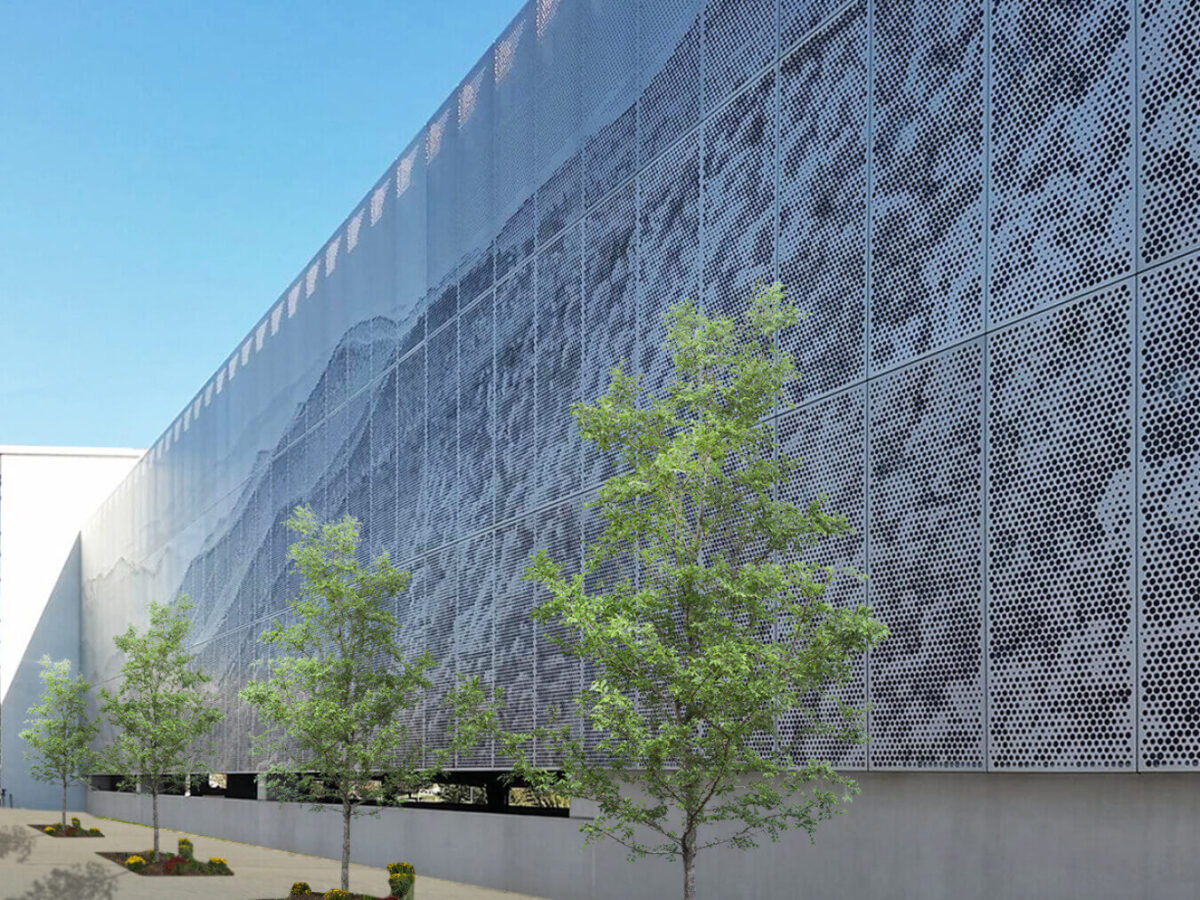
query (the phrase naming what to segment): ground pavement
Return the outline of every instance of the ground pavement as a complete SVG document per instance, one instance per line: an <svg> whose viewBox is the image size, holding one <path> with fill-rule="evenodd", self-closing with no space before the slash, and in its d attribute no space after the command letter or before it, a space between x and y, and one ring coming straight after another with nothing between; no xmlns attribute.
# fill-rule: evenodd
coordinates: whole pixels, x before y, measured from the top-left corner
<svg viewBox="0 0 1200 900"><path fill-rule="evenodd" d="M224 857L236 874L231 877L140 877L96 855L97 851L145 849L153 844L150 828L76 813L85 827L97 826L106 834L104 838L55 839L28 827L29 823L53 823L59 819L58 812L0 809L0 900L137 900L141 898L226 898L230 900L255 900L281 897L294 881L306 881L322 891L337 885L338 861L162 829L160 833L161 849L173 851L180 836L193 840L196 858ZM417 886L419 900L539 900L528 895L492 890L418 875ZM350 865L350 889L381 897L387 888L386 870L362 865Z"/></svg>

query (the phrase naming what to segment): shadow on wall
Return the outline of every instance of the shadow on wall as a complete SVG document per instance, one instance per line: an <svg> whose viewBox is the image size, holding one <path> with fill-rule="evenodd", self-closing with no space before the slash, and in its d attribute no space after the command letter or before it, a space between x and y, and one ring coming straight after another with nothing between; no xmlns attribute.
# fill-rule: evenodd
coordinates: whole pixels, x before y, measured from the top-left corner
<svg viewBox="0 0 1200 900"><path fill-rule="evenodd" d="M61 789L35 780L29 775L25 754L26 746L18 735L25 726L28 708L41 696L40 660L44 654L56 660L70 659L73 676L80 671L81 545L77 535L23 655L18 663L7 694L0 699L0 786L13 798L13 806L56 809L61 803ZM82 809L85 798L83 785L76 785L68 789L68 808Z"/></svg>

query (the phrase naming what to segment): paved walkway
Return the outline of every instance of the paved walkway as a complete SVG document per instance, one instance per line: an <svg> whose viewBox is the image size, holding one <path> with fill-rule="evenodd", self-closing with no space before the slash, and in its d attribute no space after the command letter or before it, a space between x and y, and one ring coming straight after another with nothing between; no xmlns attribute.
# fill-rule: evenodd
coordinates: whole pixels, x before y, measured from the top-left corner
<svg viewBox="0 0 1200 900"><path fill-rule="evenodd" d="M231 900L273 900L284 897L293 881L307 881L318 891L338 886L338 861L201 836L185 835L193 841L196 858L225 857L236 874L231 877L140 877L96 855L97 851L142 849L153 845L150 828L76 813L85 827L98 826L106 835L98 839L60 839L38 834L27 823L51 823L59 819L58 812L0 809L0 897L4 900L104 900L144 898L227 898ZM418 875L417 887L420 900L539 900L525 895L465 885ZM387 889L386 870L362 865L350 865L350 890L383 897ZM163 829L160 833L161 849L172 849L185 833Z"/></svg>

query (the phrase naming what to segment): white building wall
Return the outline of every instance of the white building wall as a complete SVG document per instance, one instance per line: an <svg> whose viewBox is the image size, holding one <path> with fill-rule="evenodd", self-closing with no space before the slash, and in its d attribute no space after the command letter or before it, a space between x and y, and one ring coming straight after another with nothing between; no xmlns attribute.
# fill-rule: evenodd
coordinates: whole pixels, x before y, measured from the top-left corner
<svg viewBox="0 0 1200 900"><path fill-rule="evenodd" d="M60 797L54 786L39 784L28 777L23 745L18 736L25 723L27 709L40 696L39 661L44 653L55 659L70 659L75 672L79 663L80 556L79 537L81 526L133 466L142 451L123 449L86 449L0 446L0 787L13 796L17 805L32 808L57 807ZM72 799L77 807L82 803L82 790L77 788Z"/></svg>

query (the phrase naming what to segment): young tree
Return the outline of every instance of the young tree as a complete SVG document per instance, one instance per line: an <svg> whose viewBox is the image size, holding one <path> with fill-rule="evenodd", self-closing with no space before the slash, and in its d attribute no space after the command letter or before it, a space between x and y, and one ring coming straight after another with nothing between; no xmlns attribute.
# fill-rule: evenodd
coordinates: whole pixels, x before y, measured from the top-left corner
<svg viewBox="0 0 1200 900"><path fill-rule="evenodd" d="M359 522L348 515L336 523L319 524L309 508L300 507L286 524L300 536L288 554L302 577L300 596L288 603L298 622L269 629L259 639L276 647L282 656L272 661L268 678L251 683L241 694L273 730L255 738L255 753L284 755L288 761L271 766L269 780L276 795L309 801L316 810L331 796L341 805L343 832L340 888L348 891L352 820L366 803L388 803L432 780L433 770L422 769L425 747L402 716L422 700L431 685L424 674L435 664L428 652L408 656L397 639L398 621L387 604L409 584L409 573L394 568L385 551L364 567L358 560Z"/></svg>
<svg viewBox="0 0 1200 900"><path fill-rule="evenodd" d="M564 652L586 660L596 675L576 703L584 726L599 737L591 749L570 727L501 735L505 753L517 759L516 773L535 786L595 802L599 812L584 832L616 839L635 857L652 855L681 860L686 900L694 899L696 854L709 847L726 843L742 850L797 826L810 834L858 789L824 761L798 757L777 729L784 713L802 717L802 730L861 740L862 710L845 707L838 722L822 721L816 702L849 676L855 659L887 633L866 607L836 608L822 596L836 572L802 559L817 540L849 531L845 517L824 511L820 497L801 509L787 500L782 491L797 464L777 448L769 418L796 372L778 337L799 319L777 284L756 294L742 316L706 315L685 301L666 314L675 375L662 396L647 396L638 379L614 368L609 389L596 402L571 408L583 439L618 458L620 472L603 483L593 504L605 527L588 551L583 573L569 574L542 550L525 574L549 593L533 614ZM561 755L561 771L547 774L528 763L534 739L551 741Z"/></svg>
<svg viewBox="0 0 1200 900"><path fill-rule="evenodd" d="M85 781L93 769L96 758L90 744L99 732L99 725L89 718L86 711L86 696L92 685L81 675L70 678L70 660L53 661L47 654L40 661L43 690L40 702L28 709L27 727L18 736L29 745L25 759L35 760L30 772L37 780L61 785L61 824L65 830L67 822L67 788L73 781Z"/></svg>
<svg viewBox="0 0 1200 900"><path fill-rule="evenodd" d="M150 602L148 627L142 634L132 625L113 641L126 658L116 692L101 689L102 711L118 733L103 755L110 770L128 781L139 781L152 797L153 853L157 860L160 846L158 798L170 778L180 773L195 771L204 748L204 739L224 714L211 704L202 686L210 680L209 675L191 667L195 656L186 649L191 603L183 596L170 605Z"/></svg>

